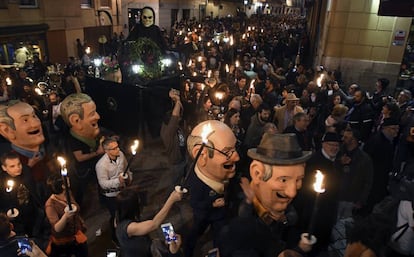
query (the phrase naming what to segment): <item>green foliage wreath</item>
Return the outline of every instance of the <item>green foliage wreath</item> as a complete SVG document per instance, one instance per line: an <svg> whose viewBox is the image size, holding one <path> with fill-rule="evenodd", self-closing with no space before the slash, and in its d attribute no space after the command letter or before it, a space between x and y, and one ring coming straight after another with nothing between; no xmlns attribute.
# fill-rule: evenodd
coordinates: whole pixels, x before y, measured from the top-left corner
<svg viewBox="0 0 414 257"><path fill-rule="evenodd" d="M131 44L130 52L130 56L132 64L142 65L143 67L138 74L139 77L145 80L148 80L161 77L162 73L161 72L161 51L157 44L152 40L148 38L142 37L143 38L138 38L135 42Z"/></svg>

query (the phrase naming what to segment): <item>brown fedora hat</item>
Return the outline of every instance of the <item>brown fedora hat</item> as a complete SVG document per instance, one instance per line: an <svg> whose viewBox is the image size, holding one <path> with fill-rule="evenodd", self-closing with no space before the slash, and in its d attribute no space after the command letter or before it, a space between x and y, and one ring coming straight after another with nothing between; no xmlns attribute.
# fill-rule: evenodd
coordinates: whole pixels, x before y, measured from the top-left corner
<svg viewBox="0 0 414 257"><path fill-rule="evenodd" d="M288 93L285 100L288 101L299 101L300 99L296 97L297 96L293 93Z"/></svg>
<svg viewBox="0 0 414 257"><path fill-rule="evenodd" d="M291 133L285 134L271 134L265 133L262 138L261 142L257 148L253 148L248 150L248 156L253 159L260 161L267 164L276 165L291 165L303 163L307 161L311 157L312 151L303 151L299 145L295 134Z"/></svg>

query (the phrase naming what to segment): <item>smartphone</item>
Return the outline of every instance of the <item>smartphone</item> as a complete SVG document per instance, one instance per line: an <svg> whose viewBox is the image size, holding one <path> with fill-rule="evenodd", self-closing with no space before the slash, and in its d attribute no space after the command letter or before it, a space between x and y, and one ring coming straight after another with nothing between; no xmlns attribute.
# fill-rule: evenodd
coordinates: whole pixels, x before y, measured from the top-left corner
<svg viewBox="0 0 414 257"><path fill-rule="evenodd" d="M176 235L172 224L170 223L165 223L161 225L161 227L162 231L167 242L169 245L172 241L176 241L177 240L177 236Z"/></svg>
<svg viewBox="0 0 414 257"><path fill-rule="evenodd" d="M106 257L118 257L119 255L119 250L115 249L107 249L107 252Z"/></svg>
<svg viewBox="0 0 414 257"><path fill-rule="evenodd" d="M32 250L32 248L28 238L26 237L22 237L17 239L19 249L22 254L26 255L28 251L31 252Z"/></svg>
<svg viewBox="0 0 414 257"><path fill-rule="evenodd" d="M208 257L216 257L220 255L218 255L219 251L218 248L214 248L210 250L209 249L207 256Z"/></svg>

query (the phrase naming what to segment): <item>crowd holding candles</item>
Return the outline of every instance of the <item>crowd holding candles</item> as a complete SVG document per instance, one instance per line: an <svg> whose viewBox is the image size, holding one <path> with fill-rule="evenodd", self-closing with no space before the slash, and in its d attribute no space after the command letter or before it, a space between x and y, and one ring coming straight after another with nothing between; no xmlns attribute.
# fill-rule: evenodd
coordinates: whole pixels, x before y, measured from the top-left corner
<svg viewBox="0 0 414 257"><path fill-rule="evenodd" d="M340 71L334 71L306 69L306 35L304 18L287 15L273 18L254 16L246 20L239 17L218 19L212 18L203 22L192 20L178 22L172 27L169 38L170 48L180 54L176 72L186 78L179 97L174 103L182 108L179 114L183 121L178 130L184 134L189 134L202 123L202 133L193 137L201 137L201 143L187 146L184 136L176 143L182 151L188 150L192 147L198 148L184 173L183 181L174 187L173 199L166 202L168 209L186 193L195 195L194 188L187 188L189 180L207 184L208 201L213 202L202 211L213 209L212 213L218 209L240 204L242 217L249 221L257 210L262 210L260 221L253 223L274 232L274 220L281 226L289 223L291 206L297 207L299 215L297 229L303 232L299 246L298 253L311 252L311 257L328 251L328 243L324 240L337 222L360 216L368 216L375 203L370 192L375 180L372 170L372 162L380 160L369 138L386 130L397 130L402 115L391 116L382 110L386 100L379 107L370 103L370 112L361 110L358 118L355 111L363 102L356 102L354 93L361 92L361 87L354 92L344 90L340 80ZM48 214L54 236L58 237L60 232L68 229L67 224L76 226L76 234L83 229L78 206L82 203L71 196L90 174L75 177L73 189L69 180L68 166L82 167L87 162L96 163L99 158L117 169L120 163L118 141L111 142L117 146L104 148L97 135L99 116L94 102L82 93L84 109L91 112L91 122L86 127L95 131L85 136L74 133L75 128L81 134L83 127L68 123L73 137L86 145L82 150L73 141L71 146L76 148L65 157L59 156L60 174L63 191L58 190L47 200ZM105 188L100 184L101 194L105 196L113 225L116 199L126 197L122 192L132 183L130 168L137 155L140 141L135 139L130 147L130 158L123 163L117 174L109 177ZM365 149L370 156L364 166L364 181L355 176L357 161L353 144ZM44 158L43 148L39 147L29 153L35 153L24 164L30 168ZM17 189L13 178L1 182L10 200ZM212 167L217 171L225 171L226 175L215 181L206 175L199 175ZM386 102L402 112L410 111L398 94L398 99ZM66 203L67 211L51 210L54 200ZM36 187L41 193L45 193L46 178L36 180ZM6 211L10 218L16 218L20 212L15 205ZM96 59L94 76L100 77L102 59ZM206 223L193 214L201 229L190 240L195 240ZM68 111L72 107L59 107L62 116L77 113ZM26 105L18 109L35 113L40 110ZM329 232L322 231L320 220L326 218ZM398 141L397 134L385 132L387 139ZM366 137L361 135L367 122L372 122ZM277 178L273 177L273 173L290 171L290 173ZM3 81L10 88L14 82L7 76ZM361 186L354 191L362 192L353 194L347 191L352 186ZM311 184L315 173L314 191L304 188ZM192 50L186 53L180 47L189 44ZM346 111L339 118L335 115L338 108ZM352 216L340 217L338 208ZM133 65L136 74L144 66ZM294 200L301 187L305 193ZM151 222L160 223L158 213ZM53 102L48 110L52 112L54 106L61 103ZM215 215L212 224L223 217ZM78 122L66 117L63 122ZM79 244L85 246L87 240L83 238ZM326 161L329 165L325 167L317 166ZM262 193L263 188L269 189L272 193ZM327 213L326 205L332 207L332 212ZM143 236L134 230L133 236ZM161 216L165 218L166 213L161 210ZM367 119L361 116L372 113ZM35 132L40 134L40 125ZM395 151L390 151L388 155L394 155ZM237 212L228 210L229 215ZM328 225L330 218L335 221ZM117 156L110 151L118 151ZM303 240L307 246L300 245ZM7 131L1 130L3 136Z"/></svg>

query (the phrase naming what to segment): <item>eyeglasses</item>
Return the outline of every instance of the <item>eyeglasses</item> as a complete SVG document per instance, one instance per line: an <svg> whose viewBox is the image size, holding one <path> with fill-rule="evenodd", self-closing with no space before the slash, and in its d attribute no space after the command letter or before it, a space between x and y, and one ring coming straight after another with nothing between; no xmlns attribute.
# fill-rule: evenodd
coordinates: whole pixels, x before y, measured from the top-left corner
<svg viewBox="0 0 414 257"><path fill-rule="evenodd" d="M119 149L119 148L118 144L117 146L112 148L108 148L105 150L112 151L110 150L115 150Z"/></svg>
<svg viewBox="0 0 414 257"><path fill-rule="evenodd" d="M143 19L148 19L149 20L153 18L152 16L143 16L142 15Z"/></svg>
<svg viewBox="0 0 414 257"><path fill-rule="evenodd" d="M206 145L205 146L205 147L216 151L225 156L226 156L226 160L229 160L232 156L235 153L233 152L237 152L236 149L232 149L224 151L216 149L216 148ZM200 144L195 144L198 145L202 145Z"/></svg>

